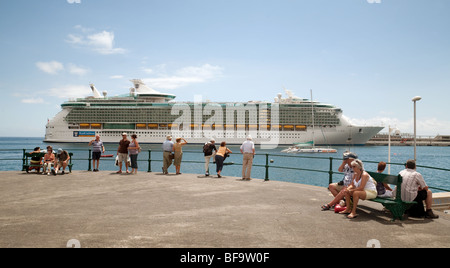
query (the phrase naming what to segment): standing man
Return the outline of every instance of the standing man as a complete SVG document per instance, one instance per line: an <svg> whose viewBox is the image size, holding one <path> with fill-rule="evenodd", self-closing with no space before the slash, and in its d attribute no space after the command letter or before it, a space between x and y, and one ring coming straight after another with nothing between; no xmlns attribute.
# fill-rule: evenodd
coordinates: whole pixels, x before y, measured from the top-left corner
<svg viewBox="0 0 450 268"><path fill-rule="evenodd" d="M210 142L205 143L203 150L205 158L205 175L207 178L210 174L209 173L209 166L210 160L211 158L215 159L215 156L217 152L217 149L215 145L215 140L211 138ZM213 162L215 162L214 160Z"/></svg>
<svg viewBox="0 0 450 268"><path fill-rule="evenodd" d="M432 205L432 193L431 191L425 182L423 177L420 173L416 171L416 164L415 160L408 160L406 164L406 169L400 172L401 177L402 175L403 181L401 187L401 195L402 201L408 202L415 201L418 203L412 206L407 212L411 217L423 217L433 219L439 218L439 216L435 215L431 209ZM426 207L426 211L424 211L423 205L423 201L425 201Z"/></svg>
<svg viewBox="0 0 450 268"><path fill-rule="evenodd" d="M122 162L125 162L126 172L127 173L129 173L128 168L128 149L130 142L127 138L127 133L123 133L122 136L122 140L120 140L118 149L117 153L119 160L118 158L119 166L119 171L117 172L118 174L122 173Z"/></svg>
<svg viewBox="0 0 450 268"><path fill-rule="evenodd" d="M96 134L96 138L89 143L89 146L93 146L92 152L93 170L94 172L98 172L99 165L99 161L101 157L101 154L105 152L105 148L102 141L100 140L100 136Z"/></svg>
<svg viewBox="0 0 450 268"><path fill-rule="evenodd" d="M243 160L242 179L245 180L251 180L250 175L251 177L251 173L253 161L255 153L255 146L251 136L249 134L246 141L241 145L240 150L243 155Z"/></svg>
<svg viewBox="0 0 450 268"><path fill-rule="evenodd" d="M163 152L163 165L162 170L164 174L168 174L168 168L171 166L173 158L172 157L173 148L174 144L172 141L172 136L168 135L166 139L162 146Z"/></svg>

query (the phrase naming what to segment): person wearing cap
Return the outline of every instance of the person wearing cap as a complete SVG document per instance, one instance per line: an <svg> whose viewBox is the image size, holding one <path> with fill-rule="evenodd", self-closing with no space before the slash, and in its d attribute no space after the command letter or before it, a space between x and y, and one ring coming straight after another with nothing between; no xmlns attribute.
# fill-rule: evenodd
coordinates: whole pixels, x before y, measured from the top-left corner
<svg viewBox="0 0 450 268"><path fill-rule="evenodd" d="M172 140L172 135L171 137L170 135L166 137L166 141L164 142L162 146L163 154L163 165L162 170L164 174L168 174L168 168L172 165L173 157L173 150L174 144Z"/></svg>
<svg viewBox="0 0 450 268"><path fill-rule="evenodd" d="M352 183L353 177L354 172L351 163L359 157L354 153L346 151L343 155L343 161L338 170L339 172L344 173L344 177L342 181L337 183L331 183L328 188L335 198L334 200L327 204L322 206L322 210L328 210L336 204L340 202L345 196L344 190Z"/></svg>
<svg viewBox="0 0 450 268"><path fill-rule="evenodd" d="M119 143L118 151L117 152L119 168L119 171L115 172L119 174L122 173L122 162L125 162L126 172L127 173L129 173L128 168L128 148L130 144L130 142L127 138L127 133L122 133L122 138Z"/></svg>
<svg viewBox="0 0 450 268"><path fill-rule="evenodd" d="M52 170L53 175L56 175L61 167L63 169L61 173L63 175L65 174L65 170L68 165L70 158L69 154L67 151L60 148L57 151L57 153L55 161L56 162L55 165L56 166L55 170Z"/></svg>
<svg viewBox="0 0 450 268"><path fill-rule="evenodd" d="M243 155L243 161L242 176L242 180L251 180L251 173L253 161L255 153L255 146L251 136L249 134L246 141L241 145L240 150Z"/></svg>
<svg viewBox="0 0 450 268"><path fill-rule="evenodd" d="M203 149L205 160L205 176L207 177L210 175L209 170L210 159L213 158L213 159L215 163L215 156L217 152L217 149L215 145L215 139L212 139L204 145Z"/></svg>

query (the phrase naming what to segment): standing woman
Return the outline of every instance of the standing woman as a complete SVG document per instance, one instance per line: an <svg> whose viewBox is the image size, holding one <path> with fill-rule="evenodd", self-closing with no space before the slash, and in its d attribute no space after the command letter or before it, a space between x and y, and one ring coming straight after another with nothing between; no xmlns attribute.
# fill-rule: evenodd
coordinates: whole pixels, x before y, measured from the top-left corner
<svg viewBox="0 0 450 268"><path fill-rule="evenodd" d="M180 172L182 157L183 152L182 151L182 147L187 144L187 141L183 138L178 138L177 137L176 142L173 146L174 156L174 165L176 168L176 173L177 175L181 174ZM183 142L180 141L184 140L183 141Z"/></svg>
<svg viewBox="0 0 450 268"><path fill-rule="evenodd" d="M132 169L131 174L137 174L138 167L137 162L138 155L140 150L140 148L139 144L137 140L137 135L135 134L133 134L131 143L129 145L128 149L131 162L131 167Z"/></svg>
<svg viewBox="0 0 450 268"><path fill-rule="evenodd" d="M376 183L364 169L363 164L361 160L354 160L351 164L354 171L354 175L353 180L350 186L345 190L345 194L346 200L350 200L351 197L353 197L353 207L347 206L347 210L340 212L340 214L350 214L347 218L352 219L357 217L356 211L359 200L363 200L376 199L377 195Z"/></svg>
<svg viewBox="0 0 450 268"><path fill-rule="evenodd" d="M226 142L222 142L216 154L216 158L215 156L216 162L216 169L218 177L221 178L221 172L223 168L223 164L225 159L225 155L227 154L231 154L232 152L231 150L226 147Z"/></svg>

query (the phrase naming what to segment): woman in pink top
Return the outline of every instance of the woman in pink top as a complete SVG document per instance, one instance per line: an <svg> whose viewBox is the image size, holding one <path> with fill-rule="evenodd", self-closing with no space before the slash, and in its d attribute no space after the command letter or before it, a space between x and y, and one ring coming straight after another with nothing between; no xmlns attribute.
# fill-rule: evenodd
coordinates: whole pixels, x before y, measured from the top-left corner
<svg viewBox="0 0 450 268"><path fill-rule="evenodd" d="M55 156L53 152L53 150L51 146L48 146L47 148L47 152L44 156L43 174L45 174L47 170L47 175L50 175L52 167L54 164L55 160Z"/></svg>

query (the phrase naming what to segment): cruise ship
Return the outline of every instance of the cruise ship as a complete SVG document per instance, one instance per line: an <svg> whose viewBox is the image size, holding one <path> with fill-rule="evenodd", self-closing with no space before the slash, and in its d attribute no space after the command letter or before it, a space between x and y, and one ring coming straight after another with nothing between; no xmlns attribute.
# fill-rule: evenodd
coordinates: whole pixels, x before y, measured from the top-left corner
<svg viewBox="0 0 450 268"><path fill-rule="evenodd" d="M176 95L161 93L147 86L141 79L129 80L134 84L128 94L110 97L105 90L101 93L91 83L92 96L69 100L61 105L62 109L55 117L48 121L46 127L45 142L64 143L87 143L99 134L104 143L117 143L121 138L122 133L136 134L140 143L161 143L169 136L186 138L190 144L203 144L213 138L218 142L225 141L229 144L241 144L249 134L255 143L274 148L280 145L289 145L314 141L316 145L349 146L364 145L384 127L378 126L356 126L349 123L342 115L342 109L335 106L297 97L290 91L286 90L286 97L278 93L273 102L261 101L235 102L211 102L196 96L194 102L175 102Z"/></svg>

